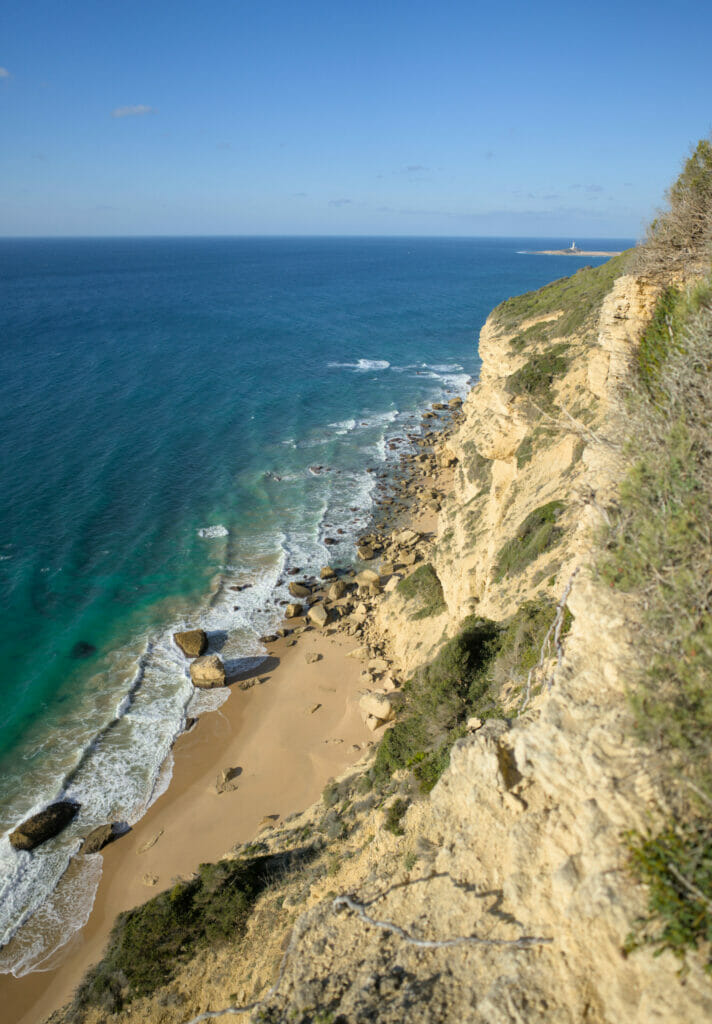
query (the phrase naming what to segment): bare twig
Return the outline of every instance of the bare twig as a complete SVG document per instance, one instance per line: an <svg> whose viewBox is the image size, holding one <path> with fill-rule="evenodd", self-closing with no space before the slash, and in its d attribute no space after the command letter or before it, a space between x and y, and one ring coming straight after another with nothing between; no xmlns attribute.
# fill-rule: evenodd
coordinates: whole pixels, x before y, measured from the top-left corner
<svg viewBox="0 0 712 1024"><path fill-rule="evenodd" d="M525 689L524 698L518 714L524 713L530 699L533 680L536 673L541 670L549 654L552 635L557 657L557 667L561 665L563 654L563 646L561 640L561 631L563 624L566 604L572 588L574 580L580 569L578 565L574 570L569 579L563 594L556 608L556 613L554 619L545 636L541 648L538 662L529 671ZM553 681L553 672L547 680L547 686L550 690Z"/></svg>
<svg viewBox="0 0 712 1024"><path fill-rule="evenodd" d="M682 885L698 900L703 903L709 911L712 911L712 901L696 886L680 873L672 862L668 862L667 868Z"/></svg>
<svg viewBox="0 0 712 1024"><path fill-rule="evenodd" d="M434 940L420 939L413 936L400 926L390 921L374 919L365 913L364 905L358 902L348 895L340 895L333 900L332 906L335 910L346 907L355 913L367 924L394 934L410 945L425 949L447 948L465 944L490 947L528 948L533 946L549 944L553 942L553 938L526 936L511 940L483 938L475 935L455 937L443 940Z"/></svg>

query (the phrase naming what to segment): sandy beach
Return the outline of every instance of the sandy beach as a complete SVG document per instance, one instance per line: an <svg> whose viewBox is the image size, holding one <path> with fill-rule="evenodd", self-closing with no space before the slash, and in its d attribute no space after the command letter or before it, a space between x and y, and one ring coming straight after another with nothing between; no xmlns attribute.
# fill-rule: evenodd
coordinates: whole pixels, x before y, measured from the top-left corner
<svg viewBox="0 0 712 1024"><path fill-rule="evenodd" d="M16 1024L38 1024L68 1002L90 966L100 959L116 915L140 904L180 880L189 878L201 863L217 861L238 844L253 840L265 829L318 801L326 783L357 761L381 738L366 727L358 707L359 696L369 688L362 676L363 662L353 655L360 642L335 623L322 630L308 625L304 633L291 630L306 619L284 621L291 635L269 642L267 658L254 670L230 679L231 696L219 710L202 715L190 730L179 737L173 749L174 767L170 786L132 830L102 851L103 873L89 922L38 971L18 979L0 975L0 998L5 1006L4 1019ZM374 511L375 519L432 536L438 517L431 503L416 498L415 485L425 489L446 487L452 470L428 467L412 452L393 464L382 480L394 483L394 470L410 479L413 489L401 493L401 505ZM444 441L458 407L447 409L442 417L426 412L422 424L436 450ZM224 768L235 769L235 790L218 793L216 783Z"/></svg>
<svg viewBox="0 0 712 1024"><path fill-rule="evenodd" d="M99 959L117 913L142 903L180 878L189 877L201 862L218 860L236 844L252 839L273 820L281 819L318 799L327 781L360 758L373 739L357 709L362 663L346 654L357 646L351 638L310 629L291 647L284 638L270 645L269 658L250 675L260 681L243 691L238 684L251 678L245 675L231 684L232 694L220 710L203 715L192 729L178 738L173 752L175 761L172 783L131 832L103 850L103 873L90 921L42 970L17 979L7 975L0 977L3 1020L16 1024L37 1024L68 1001L89 966ZM217 794L216 778L224 767L239 768L234 791ZM306 655L320 654L320 660L307 664Z"/></svg>

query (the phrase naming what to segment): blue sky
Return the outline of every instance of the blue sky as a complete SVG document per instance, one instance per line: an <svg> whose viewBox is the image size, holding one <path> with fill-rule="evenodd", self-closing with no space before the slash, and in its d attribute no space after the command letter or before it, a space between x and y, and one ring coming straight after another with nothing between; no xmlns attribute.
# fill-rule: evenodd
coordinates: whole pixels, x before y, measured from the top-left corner
<svg viewBox="0 0 712 1024"><path fill-rule="evenodd" d="M694 142L712 128L712 4L685 2L512 2L369 0L201 0L121 0L8 0L0 6L0 235L223 234L348 234L638 237Z"/></svg>

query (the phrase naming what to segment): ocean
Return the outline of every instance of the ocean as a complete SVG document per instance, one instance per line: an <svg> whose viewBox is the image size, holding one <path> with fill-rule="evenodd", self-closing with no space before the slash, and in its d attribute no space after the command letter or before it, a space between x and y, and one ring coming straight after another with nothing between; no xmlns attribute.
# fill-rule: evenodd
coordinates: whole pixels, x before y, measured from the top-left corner
<svg viewBox="0 0 712 1024"><path fill-rule="evenodd" d="M542 285L601 259L527 255L524 250L566 247L563 239L272 238L0 239L0 585L4 599L0 630L0 970L20 975L36 969L87 920L101 873L101 856L74 858L83 835L105 821L136 822L171 780L171 745L189 717L217 707L230 691L194 691L171 633L184 626L203 626L229 669L246 668L265 653L258 638L278 624L286 568L350 564L354 537L368 524L376 473L387 461L389 439L417 429L422 409L444 395L464 394L478 372L477 335L490 309L504 298ZM31 853L15 852L7 839L15 825L62 795L79 801L81 812L61 835ZM577 240L581 248L624 249L631 240Z"/></svg>

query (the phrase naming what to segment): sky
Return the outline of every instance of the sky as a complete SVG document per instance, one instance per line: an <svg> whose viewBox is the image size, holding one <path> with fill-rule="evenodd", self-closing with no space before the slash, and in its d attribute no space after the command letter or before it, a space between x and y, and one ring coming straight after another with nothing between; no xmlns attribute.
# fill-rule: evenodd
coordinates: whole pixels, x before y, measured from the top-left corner
<svg viewBox="0 0 712 1024"><path fill-rule="evenodd" d="M126 235L483 235L639 238L694 142L712 129L712 5L701 0L597 2L440 0L121 0L5 0L0 5L0 236Z"/></svg>

